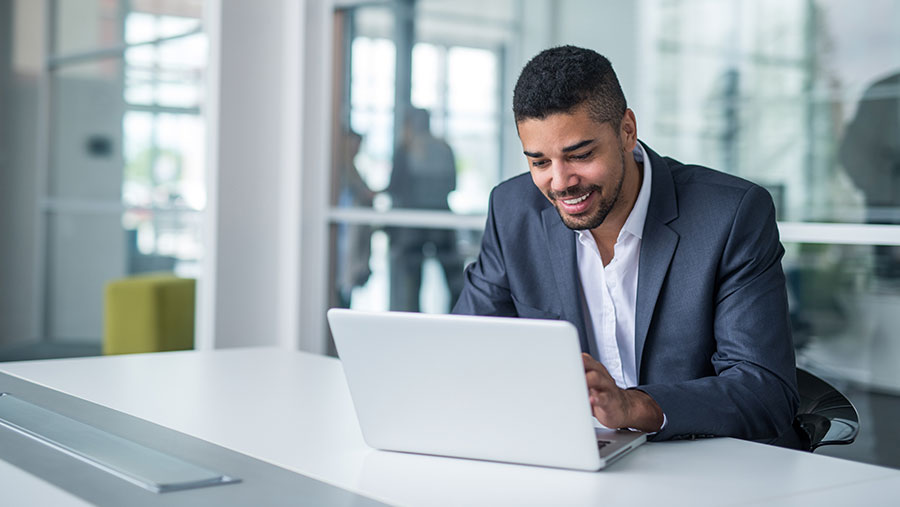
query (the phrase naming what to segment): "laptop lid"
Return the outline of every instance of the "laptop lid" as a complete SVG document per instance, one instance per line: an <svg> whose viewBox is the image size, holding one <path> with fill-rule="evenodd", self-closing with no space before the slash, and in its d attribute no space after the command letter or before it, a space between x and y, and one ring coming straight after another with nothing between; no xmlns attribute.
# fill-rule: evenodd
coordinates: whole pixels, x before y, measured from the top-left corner
<svg viewBox="0 0 900 507"><path fill-rule="evenodd" d="M597 437L589 405L577 329L566 321L390 312L374 313L332 308L327 315L365 441L371 446L379 449L597 471L606 463L598 451ZM607 431L602 439L615 439L619 432ZM629 434L631 441L643 441L643 434Z"/></svg>

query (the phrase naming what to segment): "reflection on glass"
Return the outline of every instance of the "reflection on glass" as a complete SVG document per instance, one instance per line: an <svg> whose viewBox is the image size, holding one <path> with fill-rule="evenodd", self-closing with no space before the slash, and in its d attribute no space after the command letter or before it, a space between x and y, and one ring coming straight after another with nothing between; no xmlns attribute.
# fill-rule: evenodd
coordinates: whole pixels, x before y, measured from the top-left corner
<svg viewBox="0 0 900 507"><path fill-rule="evenodd" d="M896 164L898 147L867 146L883 160L863 160L852 154L837 155L848 137L857 148L865 135L872 134L874 144L882 132L890 138L891 121L896 127L899 111L886 102L897 95L897 88L888 77L900 71L900 33L896 29L900 3L895 0L876 1L867 5L867 22L862 22L855 4L837 0L766 2L699 2L694 0L652 1L647 6L647 29L654 42L645 58L651 64L638 70L650 86L635 104L642 136L661 152L739 175L766 186L775 196L780 220L854 222L873 220L872 200L866 187L897 188L888 157ZM877 91L865 90L877 81ZM653 112L642 117L642 110ZM892 139L899 139L895 128ZM873 204L890 208L890 204Z"/></svg>
<svg viewBox="0 0 900 507"><path fill-rule="evenodd" d="M878 80L866 88L856 108L856 113L847 127L839 148L840 160L853 183L863 192L867 211L866 220L871 223L900 223L900 61L897 69L891 74Z"/></svg>
<svg viewBox="0 0 900 507"><path fill-rule="evenodd" d="M839 147L840 161L855 186L863 193L866 210L865 220L870 223L885 224L900 224L900 65L897 70L886 77L879 79L865 90L857 107L855 115L847 128ZM885 279L900 280L900 246L888 245L874 246L874 270L876 275Z"/></svg>
<svg viewBox="0 0 900 507"><path fill-rule="evenodd" d="M888 263L886 259L879 260L877 249L871 246L808 244L786 244L784 267L787 279L795 344L798 350L798 364L809 366L858 383L900 392L900 371L895 367L900 361L900 344L895 331L900 328L900 277L880 275L875 268L878 263ZM900 268L894 258L890 271L896 273Z"/></svg>

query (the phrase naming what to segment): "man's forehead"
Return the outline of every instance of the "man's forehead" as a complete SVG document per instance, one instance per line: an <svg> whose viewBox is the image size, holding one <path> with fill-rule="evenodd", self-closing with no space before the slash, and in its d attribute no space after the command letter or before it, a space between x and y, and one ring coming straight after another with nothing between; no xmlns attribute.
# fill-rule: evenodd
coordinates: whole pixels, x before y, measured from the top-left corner
<svg viewBox="0 0 900 507"><path fill-rule="evenodd" d="M567 151L588 144L584 141L598 141L614 135L612 126L607 123L598 123L588 116L571 113L558 113L542 118L530 118L519 121L517 125L518 132L524 151L534 153L541 153L553 151Z"/></svg>

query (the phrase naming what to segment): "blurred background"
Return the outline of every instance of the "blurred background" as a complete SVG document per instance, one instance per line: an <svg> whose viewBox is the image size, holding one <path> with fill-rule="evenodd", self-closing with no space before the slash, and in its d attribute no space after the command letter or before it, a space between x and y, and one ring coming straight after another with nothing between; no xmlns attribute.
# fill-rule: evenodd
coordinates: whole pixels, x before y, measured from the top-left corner
<svg viewBox="0 0 900 507"><path fill-rule="evenodd" d="M776 200L799 364L838 384L856 404L864 427L856 445L819 451L900 468L900 437L892 428L900 413L900 30L900 0L493 0L302 1L104 0L0 0L0 361L100 354L112 326L105 296L109 284L159 272L197 281L189 345L201 349L267 344L333 354L323 315L328 306L447 313L459 292L462 267L477 257L490 189L499 182L527 170L511 114L511 89L524 62L547 46L572 44L593 48L611 59L637 119L639 137L661 154L726 171L765 186Z"/></svg>

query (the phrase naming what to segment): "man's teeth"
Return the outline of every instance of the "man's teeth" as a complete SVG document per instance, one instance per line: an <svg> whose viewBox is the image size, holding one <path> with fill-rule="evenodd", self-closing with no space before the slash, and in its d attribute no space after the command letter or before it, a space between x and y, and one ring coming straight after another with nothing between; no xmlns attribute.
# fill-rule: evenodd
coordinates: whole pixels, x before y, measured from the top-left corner
<svg viewBox="0 0 900 507"><path fill-rule="evenodd" d="M563 200L564 203L568 205L574 205L579 203L585 200L591 194L589 193L574 199L567 200Z"/></svg>

